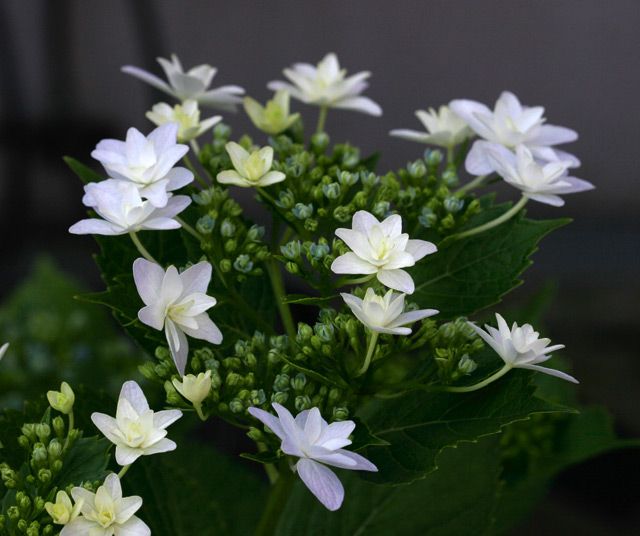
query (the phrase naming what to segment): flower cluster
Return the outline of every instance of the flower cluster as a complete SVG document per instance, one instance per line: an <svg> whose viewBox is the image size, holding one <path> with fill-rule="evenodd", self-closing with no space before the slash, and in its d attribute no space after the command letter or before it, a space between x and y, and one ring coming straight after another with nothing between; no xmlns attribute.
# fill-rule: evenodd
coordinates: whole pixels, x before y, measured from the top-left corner
<svg viewBox="0 0 640 536"><path fill-rule="evenodd" d="M481 389L518 367L577 381L566 373L540 366L560 345L551 346L528 324L510 329L497 313L498 329L477 327L464 316L480 308L456 306L482 293L477 282L433 290L443 278L455 279L457 257L474 251L472 237L513 219L529 199L557 206L564 204L561 195L592 189L591 183L568 175L579 160L555 147L578 138L573 130L545 124L544 108L523 106L513 94L504 91L493 110L475 101L455 100L438 108L415 112L425 131L393 130L390 135L434 146L400 170L379 174L375 171L377 155L363 157L357 148L345 143L331 146L325 126L329 109L348 109L379 117L383 110L365 95L369 71L348 76L332 52L315 65L300 62L283 71L287 80L268 83L275 95L263 105L236 86L208 89L217 70L206 64L185 71L177 57L158 59L168 81L133 66L122 69L176 99L177 104L157 103L146 115L158 127L147 136L132 128L124 141L102 140L91 155L102 164L109 178L86 185L83 203L100 217L80 221L69 230L78 234L126 235L117 251L101 240L103 256L118 266L117 274L109 274L118 317L156 358L140 368L146 378L164 386L168 407L194 410L202 421L214 415L249 430L272 476L273 471L294 472L328 510L337 510L344 501L344 488L330 467L376 472L374 463L345 447L360 448L353 435L357 423L347 419L357 412L365 396L396 398L412 387L435 392L464 393ZM142 502L139 497L123 498L119 478L138 457L173 450L177 445L166 437L166 428L182 415L180 409L153 412L135 381L122 386L115 417L95 412L91 420L116 447L114 456L124 471L107 476L95 492L75 486L70 495L60 493L46 511L69 535L85 531L145 534L148 529L134 514ZM201 121L199 105L231 111L240 103L263 137L260 143L246 135L236 139L218 115ZM469 192L486 184L494 173L522 192L521 200L509 208L494 204L491 196L477 197ZM290 110L290 98L320 107L315 133L305 138L301 114ZM237 200L238 187L254 196L272 219L253 224ZM64 383L60 392L50 392L51 406L68 415L74 402ZM476 361L484 342L498 354L503 366L491 375L484 372L495 365ZM169 237L159 232L148 250L137 236L137 231L179 229ZM315 324L311 313L298 323L293 316L301 306L318 307ZM305 294L288 294L285 273L296 275L296 288ZM460 186L461 163L476 178ZM196 139L212 129L212 140L201 147ZM481 304L496 303L498 292ZM188 159L189 143L197 162ZM191 195L177 195L182 187Z"/></svg>

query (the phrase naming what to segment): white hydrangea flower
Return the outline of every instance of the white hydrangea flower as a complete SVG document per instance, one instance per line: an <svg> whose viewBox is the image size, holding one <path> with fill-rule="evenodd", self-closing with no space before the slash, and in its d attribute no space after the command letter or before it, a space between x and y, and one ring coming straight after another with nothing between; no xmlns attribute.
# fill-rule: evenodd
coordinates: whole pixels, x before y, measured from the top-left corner
<svg viewBox="0 0 640 536"><path fill-rule="evenodd" d="M537 163L531 151L525 145L517 145L515 154L502 146L493 144L485 149L487 160L491 163L492 167L506 182L522 191L525 197L547 204L555 206L564 206L564 201L559 195L581 192L595 188L592 184L587 181L567 175L567 171L571 163L560 161Z"/></svg>
<svg viewBox="0 0 640 536"><path fill-rule="evenodd" d="M227 111L235 111L237 106L242 100L240 96L244 94L244 89L236 85L228 85L213 89L208 89L218 69L206 64L196 66L185 72L180 61L176 55L172 54L170 60L163 58L157 58L166 75L169 82L168 84L158 77L144 70L134 66L123 66L121 70L145 82L171 96L181 101L192 99L205 106Z"/></svg>
<svg viewBox="0 0 640 536"><path fill-rule="evenodd" d="M283 73L292 82L273 81L268 84L268 88L272 90L286 89L295 98L305 103L332 108L348 109L378 116L382 115L382 110L379 105L367 97L359 95L369 86L365 80L370 76L371 72L361 72L346 78L346 69L341 69L336 54L330 52L316 66L306 63L295 63L292 68L285 69Z"/></svg>
<svg viewBox="0 0 640 536"><path fill-rule="evenodd" d="M440 311L433 309L416 310L404 313L405 293L395 293L391 290L387 291L384 296L378 296L372 288L368 288L365 295L364 300L347 293L341 293L342 298L353 313L368 329L375 332L396 335L407 335L411 334L411 329L403 326L436 314Z"/></svg>
<svg viewBox="0 0 640 536"><path fill-rule="evenodd" d="M146 112L146 117L155 124L159 126L170 123L175 123L179 125L177 136L178 141L183 142L188 142L198 137L221 121L222 117L218 115L204 120L200 122L200 112L197 101L193 100L186 100L181 104L177 104L172 107L168 104L163 102L155 104L150 111Z"/></svg>
<svg viewBox="0 0 640 536"><path fill-rule="evenodd" d="M138 188L142 197L148 199L155 206L160 208L166 206L170 192L178 189L194 181L194 174L186 168L173 166L188 152L188 146L176 143L179 125L175 123L168 123L158 127L145 137L141 132L134 128L129 128L125 141L111 139L101 140L90 155L101 163L111 178L130 182Z"/></svg>
<svg viewBox="0 0 640 536"><path fill-rule="evenodd" d="M207 398L211 390L212 385L211 374L211 370L207 370L206 372L197 375L190 374L184 375L180 381L175 377L172 381L172 383L175 388L181 395L195 406L200 406L203 401Z"/></svg>
<svg viewBox="0 0 640 536"><path fill-rule="evenodd" d="M263 106L258 102L250 97L245 97L243 102L245 111L255 126L259 129L269 134L276 135L290 127L299 117L300 113L290 114L290 95L288 91L282 89L275 92L274 97Z"/></svg>
<svg viewBox="0 0 640 536"><path fill-rule="evenodd" d="M171 451L176 448L176 443L166 437L166 428L180 418L183 414L178 410L166 410L155 412L150 409L144 393L135 381L128 381L123 384L119 396L115 418L102 413L95 412L91 415L91 419L94 424L107 439L116 445L115 456L117 463L122 466L130 465L143 455L149 455Z"/></svg>
<svg viewBox="0 0 640 536"><path fill-rule="evenodd" d="M394 136L417 142L435 145L446 148L454 147L473 135L473 133L465 121L456 114L447 106L440 106L438 111L432 108L427 111L421 110L416 111L415 114L424 127L426 132L419 131L408 129L399 129L393 130L389 133Z"/></svg>
<svg viewBox="0 0 640 536"><path fill-rule="evenodd" d="M496 318L498 325L498 329L485 325L486 331L472 323L468 323L476 332L501 358L508 368L521 368L533 370L547 374L575 383L579 383L575 378L563 372L553 369L537 365L551 358L550 353L556 350L562 349L565 345L548 346L551 341L547 338L539 338L539 333L535 331L529 323L519 327L514 321L511 330L502 316L496 312Z"/></svg>
<svg viewBox="0 0 640 536"><path fill-rule="evenodd" d="M77 503L81 503L81 515L73 520L62 529L60 536L149 536L151 532L148 526L140 519L134 515L142 505L142 498L138 496L123 497L120 480L116 474L111 473L106 478L103 484L94 493L81 487L74 487L71 492L74 499Z"/></svg>
<svg viewBox="0 0 640 536"><path fill-rule="evenodd" d="M7 342L0 346L0 359L1 361L5 354L8 349L10 344Z"/></svg>
<svg viewBox="0 0 640 536"><path fill-rule="evenodd" d="M518 145L525 145L532 153L536 159L547 162L554 161L569 161L574 168L581 163L575 156L555 148L556 145L575 141L578 137L576 132L568 128L545 124L544 108L539 106L533 107L523 106L513 93L504 90L497 101L493 111L483 104L470 100L455 100L450 103L451 109L466 122L477 135L487 141L513 149ZM465 164L468 172L475 175L484 175L495 171L486 157L486 145L475 142L467 157Z"/></svg>
<svg viewBox="0 0 640 536"><path fill-rule="evenodd" d="M340 508L344 498L344 488L335 473L329 469L327 465L345 469L377 472L377 467L361 455L348 451L342 448L351 444L349 437L355 427L354 421L342 421L329 424L323 419L318 408L302 411L294 418L286 408L276 403L272 404L278 417L258 408L252 407L248 410L250 414L264 423L282 442L281 449L284 453L298 458L295 469L305 485L327 509L334 511Z"/></svg>
<svg viewBox="0 0 640 536"><path fill-rule="evenodd" d="M65 525L74 520L79 515L83 502L82 500L74 504L66 492L61 490L57 492L55 499L55 503L50 502L46 502L44 506L46 511L51 517L54 524Z"/></svg>
<svg viewBox="0 0 640 536"><path fill-rule="evenodd" d="M176 229L181 227L180 223L173 218L182 211L191 203L190 197L181 195L173 196L169 195L166 205L161 208L157 208L149 201L141 198L139 189L131 182L113 179L108 179L97 183L90 183L84 186L85 193L83 203L94 210L102 219L94 218L84 219L69 227L69 233L76 234L119 235L144 230L161 230Z"/></svg>
<svg viewBox="0 0 640 536"><path fill-rule="evenodd" d="M235 170L226 170L218 173L217 178L218 182L225 184L230 184L242 187L262 187L271 185L286 180L286 175L279 171L270 171L272 166L274 152L272 147L268 146L250 153L237 143L233 142L228 142L225 147L230 157Z"/></svg>
<svg viewBox="0 0 640 536"><path fill-rule="evenodd" d="M216 299L206 294L212 272L212 265L203 261L192 266L180 274L175 266L169 266L166 271L161 266L139 257L133 264L134 280L139 294L145 305L138 313L139 321L157 330L164 330L172 357L180 375L184 375L189 347L186 335L220 345L223 335L205 312L217 303Z"/></svg>
<svg viewBox="0 0 640 536"><path fill-rule="evenodd" d="M378 280L387 287L409 294L414 293L415 287L412 277L403 268L412 266L425 256L437 251L436 245L422 240L410 240L408 234L402 232L402 217L393 214L380 223L375 216L365 211L358 211L352 217L352 229L339 228L334 232L352 251L340 256L333 261L330 269L337 274L375 274Z"/></svg>
<svg viewBox="0 0 640 536"><path fill-rule="evenodd" d="M75 395L68 383L63 381L61 384L60 391L51 390L47 392L47 398L49 403L52 408L64 414L69 414L73 409L75 399Z"/></svg>

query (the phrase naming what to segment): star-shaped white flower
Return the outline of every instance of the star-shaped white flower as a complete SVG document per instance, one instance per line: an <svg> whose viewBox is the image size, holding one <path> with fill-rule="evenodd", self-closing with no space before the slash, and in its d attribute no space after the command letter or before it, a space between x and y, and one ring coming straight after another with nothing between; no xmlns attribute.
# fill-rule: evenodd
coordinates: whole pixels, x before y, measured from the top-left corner
<svg viewBox="0 0 640 536"><path fill-rule="evenodd" d="M142 69L132 66L123 66L121 70L145 82L182 102L191 99L198 101L202 105L226 111L235 111L238 104L242 101L241 97L244 93L244 89L235 85L228 85L213 89L208 89L218 69L206 64L199 65L184 72L181 62L176 55L172 53L170 61L164 58L157 58L166 75L169 82L168 84L158 77Z"/></svg>
<svg viewBox="0 0 640 536"><path fill-rule="evenodd" d="M502 145L489 144L492 146L486 148L486 157L494 169L506 182L522 191L524 196L543 203L555 206L564 206L564 201L559 195L581 192L595 188L592 184L587 181L566 175L571 162L556 161L545 163L537 163L529 149L523 145L517 145L515 154Z"/></svg>
<svg viewBox="0 0 640 536"><path fill-rule="evenodd" d="M411 334L411 329L403 326L436 314L440 311L433 309L416 310L404 313L405 293L395 293L391 290L387 291L384 296L378 296L372 288L368 288L363 300L351 294L341 293L342 298L353 313L366 327L375 332L396 335L407 335Z"/></svg>
<svg viewBox="0 0 640 536"><path fill-rule="evenodd" d="M76 234L119 235L144 230L161 230L176 229L181 227L180 223L173 218L182 211L191 203L190 197L179 195L175 196L169 195L166 204L163 208L157 208L149 201L141 198L139 189L131 182L114 179L108 179L100 182L87 184L84 188L85 192L83 203L94 210L102 219L94 218L84 219L69 227L69 233Z"/></svg>
<svg viewBox="0 0 640 536"><path fill-rule="evenodd" d="M208 396L211 390L212 385L211 374L211 370L207 370L206 372L197 375L190 374L184 375L180 381L175 377L172 381L172 383L175 388L183 397L191 402L195 406L199 406Z"/></svg>
<svg viewBox="0 0 640 536"><path fill-rule="evenodd" d="M382 115L382 110L379 105L367 97L359 95L369 86L365 80L372 74L364 71L346 78L346 69L341 69L337 57L334 53L329 53L316 66L306 63L295 63L292 68L285 69L283 73L292 82L273 81L268 84L268 88L274 90L286 89L295 98L305 103L332 108L348 109L378 116Z"/></svg>
<svg viewBox="0 0 640 536"><path fill-rule="evenodd" d="M539 333L535 331L529 323L519 327L514 321L511 330L502 316L496 312L498 329L485 325L486 331L472 323L468 323L476 332L501 358L508 368L521 368L533 370L547 374L575 383L579 383L574 377L557 370L537 365L551 358L550 353L556 350L562 349L565 345L548 346L551 341L547 338L539 338Z"/></svg>
<svg viewBox="0 0 640 536"><path fill-rule="evenodd" d="M167 123L155 129L146 137L135 128L129 128L125 141L111 139L101 140L90 155L101 163L111 178L130 182L138 188L142 197L148 199L156 207L164 207L168 200L169 192L176 190L194 181L193 173L185 168L173 166L188 152L188 146L176 143L179 124L175 123Z"/></svg>
<svg viewBox="0 0 640 536"><path fill-rule="evenodd" d="M440 146L446 148L454 147L473 135L473 133L465 121L458 116L447 106L440 106L438 111L432 108L427 111L421 110L416 111L415 114L425 128L426 132L412 130L410 129L397 129L390 132L391 135L413 141Z"/></svg>
<svg viewBox="0 0 640 536"><path fill-rule="evenodd" d="M523 106L512 92L504 91L497 101L493 111L481 103L470 100L455 100L450 103L451 109L468 124L477 135L487 141L513 149L518 145L526 145L536 159L547 162L554 161L569 161L572 168L581 164L575 156L555 148L556 145L575 141L578 137L577 132L564 127L545 124L544 108L539 106L533 107ZM467 156L465 164L468 172L475 175L484 175L495 171L486 157L485 145L475 142Z"/></svg>
<svg viewBox="0 0 640 536"><path fill-rule="evenodd" d="M95 412L91 415L91 419L94 424L107 439L116 445L115 456L117 463L122 466L129 465L136 461L140 456L149 455L171 451L176 448L176 443L166 437L166 428L180 418L183 414L178 410L166 410L155 412L150 409L144 393L135 381L128 381L123 384L119 396L115 418L102 413Z"/></svg>
<svg viewBox="0 0 640 536"><path fill-rule="evenodd" d="M170 123L175 123L179 125L177 136L178 141L183 142L188 142L200 136L223 119L219 115L200 121L200 112L197 101L193 100L186 100L181 104L177 104L172 107L168 104L163 102L155 104L150 111L146 112L146 117L155 124L159 126Z"/></svg>
<svg viewBox="0 0 640 536"><path fill-rule="evenodd" d="M272 147L268 146L250 153L237 143L233 142L228 142L225 147L230 157L235 170L226 170L218 173L217 178L218 182L225 184L230 184L242 187L262 187L271 185L286 180L286 175L279 171L270 171L272 166L274 152Z"/></svg>
<svg viewBox="0 0 640 536"><path fill-rule="evenodd" d="M138 496L123 497L120 480L116 474L111 473L106 478L104 482L95 493L80 487L74 487L71 492L76 503L81 503L81 515L69 523L62 529L60 536L147 536L151 534L149 527L140 519L134 515L143 504L142 498Z"/></svg>
<svg viewBox="0 0 640 536"><path fill-rule="evenodd" d="M180 375L184 375L187 361L189 347L186 335L220 345L223 335L205 312L217 303L216 299L206 294L212 272L212 265L203 261L192 266L180 274L175 266L169 266L166 272L161 266L139 257L133 264L134 280L139 294L146 306L137 313L140 321L157 330L164 330L172 357Z"/></svg>
<svg viewBox="0 0 640 536"><path fill-rule="evenodd" d="M425 256L437 251L436 245L422 240L410 240L408 234L402 232L402 218L398 215L393 215L380 222L371 213L364 211L358 211L352 217L352 229L339 228L334 232L352 251L340 256L333 261L330 269L337 274L375 274L378 280L387 287L409 294L413 293L415 286L412 278L403 268L412 266Z"/></svg>
<svg viewBox="0 0 640 536"><path fill-rule="evenodd" d="M51 516L53 523L63 525L65 525L72 521L79 515L82 504L82 500L74 505L66 492L60 489L55 496L55 503L50 502L46 502L44 506L47 513Z"/></svg>
<svg viewBox="0 0 640 536"><path fill-rule="evenodd" d="M349 437L355 427L354 421L342 421L329 424L323 419L318 408L302 411L294 418L286 408L276 403L272 404L278 417L258 408L252 407L248 410L250 414L264 423L282 442L280 448L284 453L298 458L295 469L305 485L327 509L334 511L340 508L344 498L344 489L339 479L326 465L346 469L377 472L377 467L361 455L348 451L342 448L351 444Z"/></svg>

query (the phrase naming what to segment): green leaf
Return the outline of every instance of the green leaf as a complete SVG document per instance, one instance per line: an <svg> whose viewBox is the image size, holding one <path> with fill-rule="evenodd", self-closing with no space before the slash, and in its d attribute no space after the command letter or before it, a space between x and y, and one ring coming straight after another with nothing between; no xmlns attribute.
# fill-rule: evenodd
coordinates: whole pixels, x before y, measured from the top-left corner
<svg viewBox="0 0 640 536"><path fill-rule="evenodd" d="M534 413L567 412L572 410L562 406L533 397L534 388L530 384L531 373L523 371L513 371L504 378L478 391L463 394L451 393L430 393L422 391L413 391L402 397L373 404L358 414L375 436L390 443L388 447L370 447L365 450L365 455L379 467L379 473L371 473L366 476L376 482L404 483L419 479L436 469L438 455L447 447L451 447L489 435L499 433L504 426L517 421L524 420Z"/></svg>
<svg viewBox="0 0 640 536"><path fill-rule="evenodd" d="M440 312L438 318L444 320L460 316L466 316L500 301L501 297L522 283L518 277L531 263L529 257L537 248L538 242L548 233L567 223L567 219L535 221L518 216L493 229L468 238L441 244L439 251L418 263L410 272L417 286L412 298L422 306L437 308ZM504 211L501 205L500 212Z"/></svg>
<svg viewBox="0 0 640 536"><path fill-rule="evenodd" d="M252 533L260 515L260 505L264 504L267 485L266 481L231 459L213 449L182 440L176 450L170 453L142 458L133 465L123 482L126 495L139 494L143 499L143 506L137 515L149 525L154 536L187 536L217 534L245 536Z"/></svg>
<svg viewBox="0 0 640 536"><path fill-rule="evenodd" d="M66 155L63 159L68 166L78 177L85 184L92 182L98 182L104 180L102 176L87 166L83 164L77 160Z"/></svg>
<svg viewBox="0 0 640 536"><path fill-rule="evenodd" d="M500 493L496 513L496 533L504 533L513 527L530 512L546 492L553 478L563 470L569 467L611 450L631 447L640 448L640 440L620 440L614 433L610 415L602 408L587 408L577 415L572 415L558 424L553 449L544 456L535 460L526 477L506 484Z"/></svg>
<svg viewBox="0 0 640 536"><path fill-rule="evenodd" d="M109 452L112 445L106 438L90 437L78 439L69 450L68 454L64 457L62 469L53 482L58 488L63 489L70 485L79 485L84 482L102 481L108 473L107 466L110 456Z"/></svg>
<svg viewBox="0 0 640 536"><path fill-rule="evenodd" d="M361 479L353 472L336 470L345 487L345 499L342 508L336 512L328 512L299 481L296 485L280 519L276 532L276 536L359 536L418 535L441 536L457 536L463 534L483 534L491 524L496 493L499 486L500 461L497 452L496 438L487 438L476 444L465 444L455 449L449 449L441 456L438 470L424 479L407 486L379 486Z"/></svg>
<svg viewBox="0 0 640 536"><path fill-rule="evenodd" d="M325 306L332 300L337 298L339 296L337 294L328 296L318 297L310 297L306 295L300 294L290 294L283 297L283 303L291 304L304 305Z"/></svg>

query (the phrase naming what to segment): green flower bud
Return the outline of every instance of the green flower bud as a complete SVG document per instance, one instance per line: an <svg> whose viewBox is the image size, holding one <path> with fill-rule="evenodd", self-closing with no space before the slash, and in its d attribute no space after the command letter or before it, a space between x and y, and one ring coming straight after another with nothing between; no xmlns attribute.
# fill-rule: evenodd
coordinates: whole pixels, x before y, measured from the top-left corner
<svg viewBox="0 0 640 536"><path fill-rule="evenodd" d="M443 206L447 212L452 213L457 213L462 209L464 205L464 200L454 196L450 196L444 199Z"/></svg>
<svg viewBox="0 0 640 536"><path fill-rule="evenodd" d="M221 139L225 140L229 138L231 134L231 127L224 123L218 123L213 130L213 134L216 139Z"/></svg>
<svg viewBox="0 0 640 536"><path fill-rule="evenodd" d="M348 222L351 218L351 212L347 206L339 206L334 209L333 214L334 219L342 223Z"/></svg>
<svg viewBox="0 0 640 536"><path fill-rule="evenodd" d="M343 407L335 407L332 414L334 422L335 421L343 421L349 418L349 412L347 408Z"/></svg>
<svg viewBox="0 0 640 536"><path fill-rule="evenodd" d="M285 265L285 269L290 273L296 275L294 274L298 274L300 270L299 269L298 265L294 262L287 262Z"/></svg>
<svg viewBox="0 0 640 536"><path fill-rule="evenodd" d="M31 442L25 435L20 435L18 438L18 443L21 447L25 449L29 449Z"/></svg>
<svg viewBox="0 0 640 536"><path fill-rule="evenodd" d="M297 342L301 343L308 340L313 334L313 329L308 325L304 323L300 322L298 325L297 337L296 338Z"/></svg>
<svg viewBox="0 0 640 536"><path fill-rule="evenodd" d="M254 265L249 255L244 254L240 254L236 259L233 264L234 269L239 272L244 273L248 273L252 270Z"/></svg>
<svg viewBox="0 0 640 536"><path fill-rule="evenodd" d="M457 185L459 181L459 179L455 169L447 169L442 175L443 182L446 186L451 187Z"/></svg>
<svg viewBox="0 0 640 536"><path fill-rule="evenodd" d="M263 432L256 428L252 427L251 427L247 433L247 436L251 439L256 442L262 442L265 440L265 436Z"/></svg>
<svg viewBox="0 0 640 536"><path fill-rule="evenodd" d="M52 477L52 473L51 470L42 468L38 472L38 478L41 482L46 484L46 483L50 482Z"/></svg>
<svg viewBox="0 0 640 536"><path fill-rule="evenodd" d="M289 260L296 260L300 258L302 247L300 241L291 241L286 244L280 247L281 252L283 256Z"/></svg>
<svg viewBox="0 0 640 536"><path fill-rule="evenodd" d="M330 140L329 136L324 132L319 132L312 135L311 140L311 147L313 151L317 153L321 153L328 147Z"/></svg>
<svg viewBox="0 0 640 536"><path fill-rule="evenodd" d="M297 411L302 411L310 408L311 406L311 400L309 396L305 395L300 395L295 398L295 400L294 404Z"/></svg>
<svg viewBox="0 0 640 536"><path fill-rule="evenodd" d="M333 183L327 184L322 186L322 191L324 195L328 199L333 200L339 197L341 193L341 189L339 183Z"/></svg>
<svg viewBox="0 0 640 536"><path fill-rule="evenodd" d="M372 210L373 214L381 218L386 218L390 211L390 203L387 201L379 201L374 205Z"/></svg>
<svg viewBox="0 0 640 536"><path fill-rule="evenodd" d="M286 210L290 209L294 206L295 202L295 198L292 192L288 189L280 192L279 198L276 202L277 206Z"/></svg>
<svg viewBox="0 0 640 536"><path fill-rule="evenodd" d="M349 187L357 183L358 179L358 174L347 172L349 171L342 171L338 173L337 178L340 185L347 187Z"/></svg>
<svg viewBox="0 0 640 536"><path fill-rule="evenodd" d="M51 434L51 429L49 425L45 423L38 423L35 428L36 434L41 442L46 442L49 438Z"/></svg>
<svg viewBox="0 0 640 536"><path fill-rule="evenodd" d="M204 190L200 192L192 194L192 198L195 203L201 206L205 206L211 203L213 199L213 193L209 188L208 190Z"/></svg>
<svg viewBox="0 0 640 536"><path fill-rule="evenodd" d="M40 532L40 524L36 521L32 521L32 522L27 529L26 534L26 536L39 536Z"/></svg>
<svg viewBox="0 0 640 536"><path fill-rule="evenodd" d="M62 445L57 439L53 439L49 444L47 450L48 450L49 458L50 462L51 462L61 457L62 451Z"/></svg>
<svg viewBox="0 0 640 536"><path fill-rule="evenodd" d="M231 413L238 414L243 412L245 408L243 402L237 398L232 399L229 404L229 409Z"/></svg>
<svg viewBox="0 0 640 536"><path fill-rule="evenodd" d="M220 229L220 233L222 237L228 238L233 237L236 231L236 227L230 219L225 218L222 222Z"/></svg>
<svg viewBox="0 0 640 536"><path fill-rule="evenodd" d="M309 245L309 254L312 259L316 261L320 260L327 255L330 251L329 245L325 243L321 243L315 244L316 243Z"/></svg>
<svg viewBox="0 0 640 536"><path fill-rule="evenodd" d="M33 442L37 441L37 438L35 428L36 424L27 423L29 424L24 424L21 429L22 434L28 438L28 440Z"/></svg>
<svg viewBox="0 0 640 536"><path fill-rule="evenodd" d="M273 388L275 392L281 391L286 391L289 387L290 377L286 374L278 374L275 379L273 384Z"/></svg>
<svg viewBox="0 0 640 536"><path fill-rule="evenodd" d="M419 179L425 176L427 172L426 164L421 160L417 160L407 165L407 169L411 177L415 179Z"/></svg>
<svg viewBox="0 0 640 536"><path fill-rule="evenodd" d="M424 227L428 228L432 227L436 224L437 220L437 215L433 211L433 210L427 207L423 207L422 211L418 218L419 223Z"/></svg>
<svg viewBox="0 0 640 536"><path fill-rule="evenodd" d="M42 535L45 536L52 536L54 533L54 528L52 524L47 524L44 528L42 532Z"/></svg>
<svg viewBox="0 0 640 536"><path fill-rule="evenodd" d="M232 262L228 259L222 259L219 264L220 269L223 273L227 273L231 271L232 267Z"/></svg>
<svg viewBox="0 0 640 536"><path fill-rule="evenodd" d="M266 397L265 393L263 389L257 390L252 390L249 396L249 400L252 406L258 406L263 405L266 401Z"/></svg>
<svg viewBox="0 0 640 536"><path fill-rule="evenodd" d="M298 219L303 220L312 216L313 214L313 205L311 204L296 203L292 210L292 214Z"/></svg>
<svg viewBox="0 0 640 536"><path fill-rule="evenodd" d="M53 473L59 473L63 466L63 461L59 459L54 461L51 464L51 469Z"/></svg>
<svg viewBox="0 0 640 536"><path fill-rule="evenodd" d="M198 219L196 223L196 229L199 233L203 235L207 235L212 233L215 227L216 220L207 214Z"/></svg>
<svg viewBox="0 0 640 536"><path fill-rule="evenodd" d="M424 154L424 158L428 166L435 168L439 166L443 159L443 155L441 151L437 150L427 149Z"/></svg>
<svg viewBox="0 0 640 536"><path fill-rule="evenodd" d="M291 387L296 391L301 391L303 390L305 386L307 381L306 377L304 373L299 373L289 382L291 383Z"/></svg>
<svg viewBox="0 0 640 536"><path fill-rule="evenodd" d="M316 231L318 226L318 221L313 218L309 218L305 220L304 225L304 229L307 231L311 232L315 232Z"/></svg>
<svg viewBox="0 0 640 536"><path fill-rule="evenodd" d="M14 521L20 518L20 512L17 506L12 506L8 508L7 512L7 516L8 516L10 520Z"/></svg>
<svg viewBox="0 0 640 536"><path fill-rule="evenodd" d="M469 375L477 369L477 363L473 360L466 354L462 356L462 357L458 363L458 369L462 374Z"/></svg>
<svg viewBox="0 0 640 536"><path fill-rule="evenodd" d="M322 323L316 323L314 329L315 333L321 341L325 342L329 342L333 340L334 334L334 326L330 324Z"/></svg>
<svg viewBox="0 0 640 536"><path fill-rule="evenodd" d="M280 391L280 392L273 393L271 397L271 402L273 403L277 403L282 405L286 404L287 401L289 397L288 392L284 391Z"/></svg>
<svg viewBox="0 0 640 536"><path fill-rule="evenodd" d="M41 467L47 463L48 459L48 453L46 449L42 443L38 443L34 446L31 458L31 462L33 466Z"/></svg>
<svg viewBox="0 0 640 536"><path fill-rule="evenodd" d="M257 242L263 238L265 234L265 227L254 224L247 232L247 238L252 241Z"/></svg>
<svg viewBox="0 0 640 536"><path fill-rule="evenodd" d="M454 227L455 225L455 220L452 214L448 213L440 222L441 226L445 229L450 229Z"/></svg>
<svg viewBox="0 0 640 536"><path fill-rule="evenodd" d="M242 385L242 377L238 374L233 372L229 372L231 373L228 373L225 380L225 384L229 387L233 387Z"/></svg>
<svg viewBox="0 0 640 536"><path fill-rule="evenodd" d="M16 495L16 502L19 508L24 512L28 510L31 506L31 501L29 497L23 492L18 492Z"/></svg>

